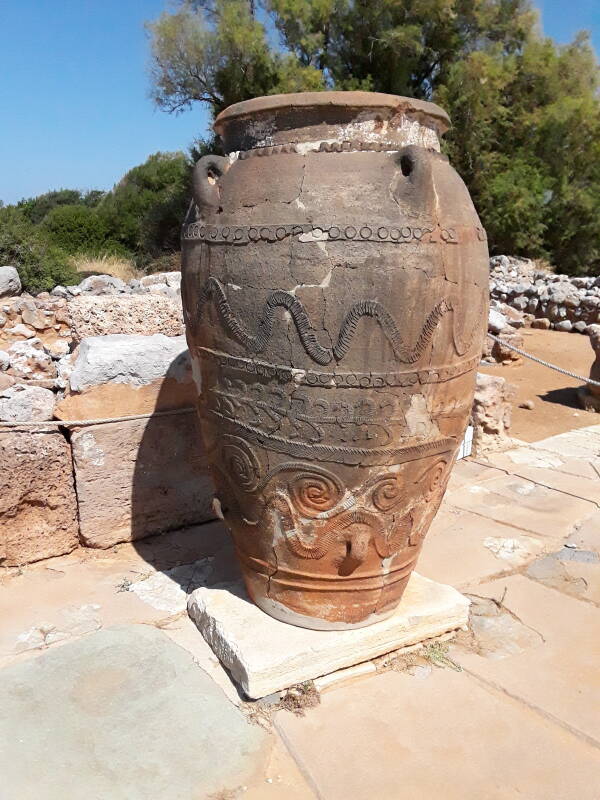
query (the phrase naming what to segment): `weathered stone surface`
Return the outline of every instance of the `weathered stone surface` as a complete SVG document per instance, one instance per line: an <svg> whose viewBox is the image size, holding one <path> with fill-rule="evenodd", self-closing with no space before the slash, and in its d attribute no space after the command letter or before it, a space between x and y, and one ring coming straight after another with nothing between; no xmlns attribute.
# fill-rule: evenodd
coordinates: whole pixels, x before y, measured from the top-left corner
<svg viewBox="0 0 600 800"><path fill-rule="evenodd" d="M272 740L265 730L250 724L185 650L174 644L165 634L149 625L125 625L101 631L43 654L36 659L5 668L1 674L0 766L3 795L11 799L76 800L132 800L234 797L240 788L263 776Z"/></svg>
<svg viewBox="0 0 600 800"><path fill-rule="evenodd" d="M104 274L105 275L94 275L84 279L79 285L80 292L95 295L118 293L122 293L127 292L128 288L124 281L116 277Z"/></svg>
<svg viewBox="0 0 600 800"><path fill-rule="evenodd" d="M563 320L555 323L555 330L562 332L571 332L572 328L572 323L568 320Z"/></svg>
<svg viewBox="0 0 600 800"><path fill-rule="evenodd" d="M188 370L186 357L187 345L184 336L168 337L161 334L150 336L134 336L114 334L106 336L90 337L81 342L76 360L69 381L71 391L78 392L109 382L128 384L134 386L142 386L164 376L175 361L173 378L178 371L183 375Z"/></svg>
<svg viewBox="0 0 600 800"><path fill-rule="evenodd" d="M492 356L497 362L504 363L517 362L521 360L521 356L516 352L505 345L505 343L523 350L524 343L522 335L509 328L504 330L498 335L499 341L494 341L492 349Z"/></svg>
<svg viewBox="0 0 600 800"><path fill-rule="evenodd" d="M536 708L515 702L513 697L473 678L466 672L435 668L417 673L391 671L323 694L320 705L301 717L281 711L276 716L276 727L285 737L285 741L326 800L473 800L512 800L519 797L529 800L573 800L597 800L598 751L594 744L573 735ZM521 671L524 679L536 684L538 648ZM566 691L566 698L573 696L573 684Z"/></svg>
<svg viewBox="0 0 600 800"><path fill-rule="evenodd" d="M413 572L399 605L392 616L373 625L352 630L310 630L281 622L266 615L250 601L241 583L231 585L227 588L201 588L192 593L188 602L188 612L218 657L249 697L256 698L367 660L394 650L461 627L467 624L469 601L450 586L433 582Z"/></svg>
<svg viewBox="0 0 600 800"><path fill-rule="evenodd" d="M590 342L594 355L594 361L591 366L589 377L596 382L600 382L600 325L590 325L587 330ZM592 395L600 399L600 387L588 384L587 388Z"/></svg>
<svg viewBox="0 0 600 800"><path fill-rule="evenodd" d="M0 308L0 349L7 349L12 343L36 337L40 339L45 347L68 347L71 340L71 334L66 302L63 298L41 294L36 297L24 295L7 300Z"/></svg>
<svg viewBox="0 0 600 800"><path fill-rule="evenodd" d="M82 542L91 547L107 547L117 542L138 539L152 534L193 524L214 518L212 507L213 488L206 471L205 460L195 425L196 415L191 411L134 421L107 423L74 431L71 438L72 443Z"/></svg>
<svg viewBox="0 0 600 800"><path fill-rule="evenodd" d="M501 599L502 604L527 629L539 637L534 660L526 648L501 653L497 656L483 657L476 652L453 653L453 657L470 672L531 707L542 710L550 718L562 720L571 730L598 742L600 738L600 718L597 712L598 679L597 667L600 656L600 610L591 603L582 602L557 588L548 588L536 580L529 579L523 575L513 575L489 583L479 582L475 592L480 598ZM535 680L531 671L535 662ZM600 571L600 565L596 564L592 568Z"/></svg>
<svg viewBox="0 0 600 800"><path fill-rule="evenodd" d="M181 336L184 332L182 310L180 300L176 301L164 296L149 294L130 294L132 295L102 296L93 297L81 295L68 301L74 339L78 342L87 337L99 336L111 334L140 334L144 335L161 334L168 336Z"/></svg>
<svg viewBox="0 0 600 800"><path fill-rule="evenodd" d="M495 308L490 308L488 320L488 330L495 334L497 334L507 327L508 323L506 317Z"/></svg>
<svg viewBox="0 0 600 800"><path fill-rule="evenodd" d="M0 266L0 297L4 297L18 295L21 290L21 281L17 269L12 266Z"/></svg>
<svg viewBox="0 0 600 800"><path fill-rule="evenodd" d="M24 341L11 344L7 351L10 359L10 365L8 369L8 373L18 378L25 379L32 379L53 381L57 374L56 366L52 358L45 350L42 341L38 338L33 338Z"/></svg>
<svg viewBox="0 0 600 800"><path fill-rule="evenodd" d="M179 289L181 282L181 271L172 271L170 272L156 273L144 276L139 281L140 285L148 287L155 285L163 284L171 288Z"/></svg>
<svg viewBox="0 0 600 800"><path fill-rule="evenodd" d="M103 419L177 408L193 408L196 403L196 394L185 337L167 337L161 334L150 336L132 336L115 334L106 336L85 338L62 372L66 387L64 396L57 405L55 415L60 419Z"/></svg>
<svg viewBox="0 0 600 800"><path fill-rule="evenodd" d="M516 389L503 378L499 376L494 376L478 373L472 413L472 423L474 427L474 448L477 453L506 446L511 443L510 433L512 402L516 394Z"/></svg>
<svg viewBox="0 0 600 800"><path fill-rule="evenodd" d="M33 433L4 429L0 427L0 549L0 562L5 566L18 565L69 552L78 545L77 514L70 448L62 433L37 432Z"/></svg>
<svg viewBox="0 0 600 800"><path fill-rule="evenodd" d="M546 318L537 318L532 321L531 326L532 328L536 328L548 330L551 326L550 320Z"/></svg>
<svg viewBox="0 0 600 800"><path fill-rule="evenodd" d="M0 421L13 422L43 421L52 419L55 402L55 396L52 391L38 386L14 385L4 389L0 389Z"/></svg>
<svg viewBox="0 0 600 800"><path fill-rule="evenodd" d="M526 259L503 256L497 256L490 259L490 285L492 302L501 301L519 313L526 309L531 314L538 318L532 321L532 326L545 328L554 326L558 331L570 331L585 332L586 326L600 321L600 306L599 285L596 277L572 277L565 275L551 273L536 269L534 263Z"/></svg>

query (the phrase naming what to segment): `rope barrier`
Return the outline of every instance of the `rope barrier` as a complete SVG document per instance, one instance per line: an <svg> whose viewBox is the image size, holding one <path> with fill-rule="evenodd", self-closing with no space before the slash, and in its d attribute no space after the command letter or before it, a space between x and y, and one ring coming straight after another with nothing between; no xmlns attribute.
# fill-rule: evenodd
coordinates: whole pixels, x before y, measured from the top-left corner
<svg viewBox="0 0 600 800"><path fill-rule="evenodd" d="M25 427L36 428L61 427L82 427L114 422L129 421L144 419L161 416L188 413L195 410L191 406L186 408L167 410L117 417L79 420L55 420L28 422L8 422L0 421L0 434L3 428L21 428Z"/></svg>
<svg viewBox="0 0 600 800"><path fill-rule="evenodd" d="M81 420L56 420L29 422L8 422L0 421L0 434L2 429L13 428L84 427L113 422L131 421L161 416L186 413L194 410L192 407L117 417ZM600 382L584 377L539 358L509 343L497 336L488 332L489 337L503 346L533 361L586 384L600 387Z"/></svg>
<svg viewBox="0 0 600 800"><path fill-rule="evenodd" d="M488 332L488 336L503 346L531 360L556 371L560 373L578 380L590 385L596 386L600 386L600 381L596 381L582 376L553 364L530 354L523 350Z"/></svg>

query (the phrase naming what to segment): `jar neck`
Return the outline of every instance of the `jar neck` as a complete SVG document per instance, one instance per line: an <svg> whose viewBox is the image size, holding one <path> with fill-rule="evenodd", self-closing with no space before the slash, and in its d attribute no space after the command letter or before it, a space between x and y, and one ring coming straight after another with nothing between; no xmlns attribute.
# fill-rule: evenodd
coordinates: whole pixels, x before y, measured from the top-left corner
<svg viewBox="0 0 600 800"><path fill-rule="evenodd" d="M227 152L239 152L276 147L295 146L295 151L300 153L327 149L350 150L396 150L409 144L440 151L440 137L445 130L437 119L421 112L405 109L343 109L305 108L301 114L295 109L283 109L271 114L261 114L230 120L221 127L221 133Z"/></svg>

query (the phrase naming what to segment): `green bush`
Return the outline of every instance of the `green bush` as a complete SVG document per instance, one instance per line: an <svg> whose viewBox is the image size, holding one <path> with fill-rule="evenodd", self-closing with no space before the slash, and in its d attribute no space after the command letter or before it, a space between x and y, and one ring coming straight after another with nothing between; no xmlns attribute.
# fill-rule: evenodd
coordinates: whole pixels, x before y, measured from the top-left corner
<svg viewBox="0 0 600 800"><path fill-rule="evenodd" d="M172 153L157 153L149 157L145 163L130 170L98 206L98 212L105 218L112 237L125 249L136 254L137 259L142 263L179 248L180 228L191 197L191 176L192 164L182 152Z"/></svg>
<svg viewBox="0 0 600 800"><path fill-rule="evenodd" d="M62 205L54 208L48 213L40 227L47 235L51 243L73 256L80 253L94 254L107 253L125 255L124 248L113 239L113 234L107 217L96 209L83 205Z"/></svg>
<svg viewBox="0 0 600 800"><path fill-rule="evenodd" d="M92 190L84 194L78 190L62 189L48 192L33 198L21 200L17 205L28 220L34 224L40 224L51 210L55 208L67 205L84 205L90 207L96 207L106 193L99 190Z"/></svg>
<svg viewBox="0 0 600 800"><path fill-rule="evenodd" d="M21 211L14 207L0 208L0 263L15 266L18 270L24 289L31 292L49 290L58 284L68 284L77 282L77 276L68 263L68 254L51 242L42 230L33 225Z"/></svg>

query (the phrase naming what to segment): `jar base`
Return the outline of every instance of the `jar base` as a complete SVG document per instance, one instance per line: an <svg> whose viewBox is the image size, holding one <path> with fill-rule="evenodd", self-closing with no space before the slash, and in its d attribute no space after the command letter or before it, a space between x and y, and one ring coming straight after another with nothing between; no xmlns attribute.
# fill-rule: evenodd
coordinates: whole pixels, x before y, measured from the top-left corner
<svg viewBox="0 0 600 800"><path fill-rule="evenodd" d="M370 626L389 618L394 614L397 606L384 612L370 615L363 620L353 623L337 622L310 616L299 613L270 598L264 596L253 598L253 602L265 613L279 621L299 627L315 630L328 631L351 630Z"/></svg>

